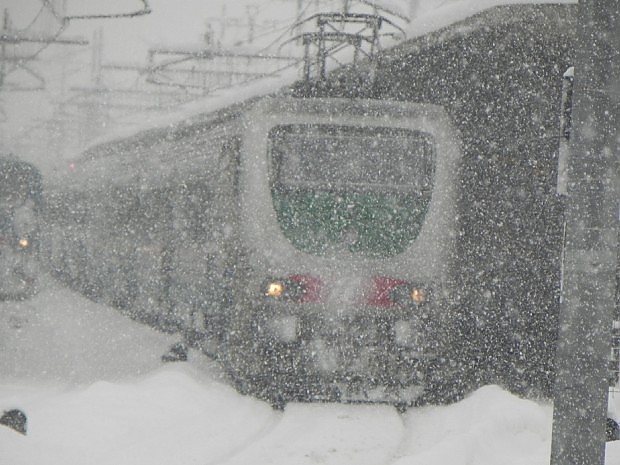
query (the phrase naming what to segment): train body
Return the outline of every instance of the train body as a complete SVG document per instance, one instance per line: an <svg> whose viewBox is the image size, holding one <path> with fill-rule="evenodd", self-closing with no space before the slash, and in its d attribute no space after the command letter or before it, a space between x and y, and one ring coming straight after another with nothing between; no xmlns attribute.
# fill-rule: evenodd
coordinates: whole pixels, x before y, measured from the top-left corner
<svg viewBox="0 0 620 465"><path fill-rule="evenodd" d="M36 292L39 273L37 256L39 229L39 216L42 204L41 176L38 170L32 165L11 156L1 156L0 161L0 300L27 298Z"/></svg>
<svg viewBox="0 0 620 465"><path fill-rule="evenodd" d="M424 399L443 401L482 384L499 383L519 393L551 393L557 324L562 240L562 199L556 194L557 158L562 75L571 63L575 5L516 5L494 8L441 30L405 42L380 54L374 80L357 93L342 82L360 82L359 70L339 72L319 86L288 88L279 95L262 97L88 150L58 182L49 185L45 251L54 273L75 288L158 327L175 329L222 362L238 389L275 402L297 400L375 401L408 404Z"/></svg>
<svg viewBox="0 0 620 465"><path fill-rule="evenodd" d="M441 355L441 330L449 301L451 258L454 254L456 183L460 153L458 137L444 111L438 106L373 100L276 98L270 97L198 121L96 148L77 167L48 203L58 206L50 218L50 256L74 286L131 311L137 318L180 329L220 359L241 389L272 400L293 398L389 401L411 403L419 396Z"/></svg>

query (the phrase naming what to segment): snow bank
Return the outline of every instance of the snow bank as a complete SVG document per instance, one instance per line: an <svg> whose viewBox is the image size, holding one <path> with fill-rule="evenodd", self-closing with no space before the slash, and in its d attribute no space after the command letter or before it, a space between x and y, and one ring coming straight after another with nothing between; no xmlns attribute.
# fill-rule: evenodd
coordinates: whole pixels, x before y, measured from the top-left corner
<svg viewBox="0 0 620 465"><path fill-rule="evenodd" d="M30 302L0 302L0 412L19 407L29 416L26 436L0 425L0 464L22 465L221 464L301 464L368 465L376 464L473 465L547 465L550 450L552 411L550 403L521 399L495 386L483 387L459 403L448 406L411 409L401 417L392 407L378 405L290 404L284 412L276 412L263 402L240 395L224 382L216 364L198 352L190 351L189 361L163 365L160 358L174 338L141 325L104 306L98 305L52 283ZM620 465L620 442L609 443L607 465ZM620 397L613 396L611 411L620 411Z"/></svg>

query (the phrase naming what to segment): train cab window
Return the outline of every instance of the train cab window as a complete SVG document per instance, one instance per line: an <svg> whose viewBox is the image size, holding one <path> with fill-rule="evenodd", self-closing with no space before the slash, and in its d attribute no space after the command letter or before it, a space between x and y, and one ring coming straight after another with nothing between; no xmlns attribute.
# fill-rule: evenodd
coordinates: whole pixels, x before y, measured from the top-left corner
<svg viewBox="0 0 620 465"><path fill-rule="evenodd" d="M306 187L319 186L337 189L388 189L410 191L423 191L431 188L433 170L433 148L431 136L417 131L399 128L320 125L286 125L274 128L270 134L275 181L283 187Z"/></svg>
<svg viewBox="0 0 620 465"><path fill-rule="evenodd" d="M274 127L269 134L270 179L273 205L283 234L298 249L318 255L345 253L380 258L393 256L404 251L417 236L424 221L432 193L434 173L434 141L430 134L402 128L345 126L308 124L304 125L285 125Z"/></svg>

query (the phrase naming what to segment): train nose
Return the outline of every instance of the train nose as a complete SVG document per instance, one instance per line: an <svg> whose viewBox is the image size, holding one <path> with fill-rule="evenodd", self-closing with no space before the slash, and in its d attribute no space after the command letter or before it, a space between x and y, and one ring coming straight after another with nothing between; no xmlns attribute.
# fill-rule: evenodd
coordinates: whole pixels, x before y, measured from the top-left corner
<svg viewBox="0 0 620 465"><path fill-rule="evenodd" d="M364 281L361 277L355 276L344 277L330 280L329 290L326 301L327 313L336 316L345 316L356 312L363 302L364 290Z"/></svg>

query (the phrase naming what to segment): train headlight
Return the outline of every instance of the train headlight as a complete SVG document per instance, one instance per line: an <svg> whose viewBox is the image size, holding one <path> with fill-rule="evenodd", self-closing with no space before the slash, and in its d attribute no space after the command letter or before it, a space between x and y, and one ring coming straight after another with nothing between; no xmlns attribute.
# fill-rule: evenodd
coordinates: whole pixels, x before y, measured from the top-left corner
<svg viewBox="0 0 620 465"><path fill-rule="evenodd" d="M284 279L275 279L269 280L265 283L263 292L265 297L270 299L298 303L306 303L319 301L321 297L321 288L322 284L319 278L306 275L292 275Z"/></svg>
<svg viewBox="0 0 620 465"><path fill-rule="evenodd" d="M265 295L269 297L275 298L279 298L283 296L285 290L285 286L284 282L280 281L273 281L268 283L267 282Z"/></svg>
<svg viewBox="0 0 620 465"><path fill-rule="evenodd" d="M25 248L29 246L29 242L27 238L20 238L18 242L18 244L21 248Z"/></svg>
<svg viewBox="0 0 620 465"><path fill-rule="evenodd" d="M401 305L420 304L427 302L428 298L428 293L426 289L416 285L406 284L407 285L398 286L391 290L390 295L391 299L397 304Z"/></svg>
<svg viewBox="0 0 620 465"><path fill-rule="evenodd" d="M421 303L426 302L427 296L425 290L417 288L413 288L412 290L411 288L410 296L411 300L415 303Z"/></svg>

